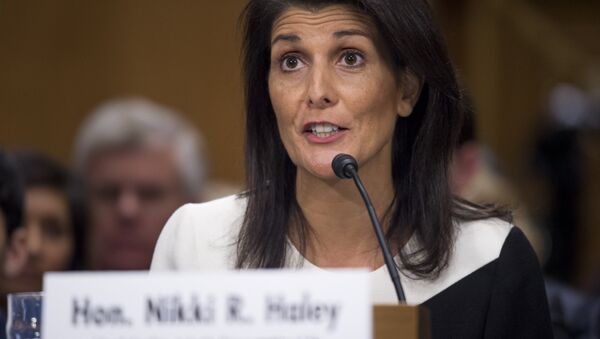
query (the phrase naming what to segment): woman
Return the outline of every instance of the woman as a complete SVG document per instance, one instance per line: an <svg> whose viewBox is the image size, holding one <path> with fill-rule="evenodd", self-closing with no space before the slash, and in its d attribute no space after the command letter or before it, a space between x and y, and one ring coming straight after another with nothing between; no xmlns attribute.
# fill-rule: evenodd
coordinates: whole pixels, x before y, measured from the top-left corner
<svg viewBox="0 0 600 339"><path fill-rule="evenodd" d="M246 165L248 190L245 194L200 205L187 205L176 212L163 231L155 251L152 269L278 268L283 267L327 268L332 267L370 267L374 302L395 302L394 288L388 278L367 213L352 181L336 178L330 163L337 153L350 153L357 159L361 174L395 255L408 303L422 303L430 307L433 337L454 338L501 337L547 337L551 335L544 288L535 257L520 230L497 218L503 213L453 199L448 186L447 168L461 119L461 97L444 48L424 0L320 1L250 0L245 12L244 59L247 125Z"/></svg>
<svg viewBox="0 0 600 339"><path fill-rule="evenodd" d="M67 171L58 163L40 153L27 151L20 151L12 155L24 184L24 206L23 223L15 230L11 236L6 255L4 268L6 276L0 284L0 291L4 294L8 293L38 291L42 289L42 280L44 272L69 270L77 267L81 249L81 233L80 210L71 188L71 181Z"/></svg>

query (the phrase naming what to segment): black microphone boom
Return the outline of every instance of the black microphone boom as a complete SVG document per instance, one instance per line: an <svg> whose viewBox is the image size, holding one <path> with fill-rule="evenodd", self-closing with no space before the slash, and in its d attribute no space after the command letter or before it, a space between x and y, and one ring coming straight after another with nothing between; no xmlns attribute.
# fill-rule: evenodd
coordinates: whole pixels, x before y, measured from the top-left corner
<svg viewBox="0 0 600 339"><path fill-rule="evenodd" d="M371 202L367 192L358 174L358 165L356 160L351 155L340 153L333 158L332 165L333 171L339 178L346 179L352 178L356 185L363 199L367 209L383 255L385 263L394 286L399 302L404 303L406 299L404 293L400 280L397 268L394 261L376 214L375 210Z"/></svg>

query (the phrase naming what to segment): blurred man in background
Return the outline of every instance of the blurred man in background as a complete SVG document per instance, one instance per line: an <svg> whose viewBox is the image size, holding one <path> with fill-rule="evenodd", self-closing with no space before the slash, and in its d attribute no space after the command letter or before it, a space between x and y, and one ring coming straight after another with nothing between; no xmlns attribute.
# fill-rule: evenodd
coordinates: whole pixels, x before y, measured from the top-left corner
<svg viewBox="0 0 600 339"><path fill-rule="evenodd" d="M80 177L87 214L86 268L93 270L144 270L149 268L155 244L161 231L169 216L182 204L201 200L205 174L205 165L197 133L172 110L143 99L127 98L111 101L102 105L84 122L76 141L75 158L76 171Z"/></svg>

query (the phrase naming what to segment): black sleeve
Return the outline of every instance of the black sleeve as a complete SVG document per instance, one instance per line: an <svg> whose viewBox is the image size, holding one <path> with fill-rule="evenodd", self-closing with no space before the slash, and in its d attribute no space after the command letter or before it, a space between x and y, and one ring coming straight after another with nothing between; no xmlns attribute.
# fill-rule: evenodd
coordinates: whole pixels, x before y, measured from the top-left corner
<svg viewBox="0 0 600 339"><path fill-rule="evenodd" d="M503 246L497 263L489 308L485 324L485 338L553 338L551 324L545 288L540 267L534 252L524 235L517 227L513 227L510 232Z"/></svg>

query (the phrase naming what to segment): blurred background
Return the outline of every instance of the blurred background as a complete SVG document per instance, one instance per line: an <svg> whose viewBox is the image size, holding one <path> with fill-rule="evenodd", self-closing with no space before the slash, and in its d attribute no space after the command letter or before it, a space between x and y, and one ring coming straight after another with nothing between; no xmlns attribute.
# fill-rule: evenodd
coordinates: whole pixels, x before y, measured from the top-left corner
<svg viewBox="0 0 600 339"><path fill-rule="evenodd" d="M600 45L599 2L578 0L569 1L547 0L436 0L433 5L447 42L450 54L472 104L475 140L481 147L484 160L509 196L502 201L526 213L527 223L533 225L536 248L547 275L589 293L600 293ZM0 147L5 149L28 148L39 150L68 167L72 166L75 137L82 122L100 103L116 97L140 96L174 109L202 133L207 154L209 179L243 188L243 125L238 18L245 0L202 1L190 0L134 1L89 1L63 0L39 2L0 0Z"/></svg>

